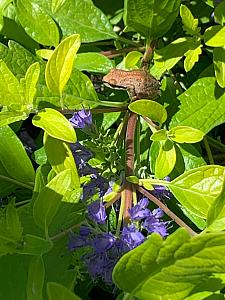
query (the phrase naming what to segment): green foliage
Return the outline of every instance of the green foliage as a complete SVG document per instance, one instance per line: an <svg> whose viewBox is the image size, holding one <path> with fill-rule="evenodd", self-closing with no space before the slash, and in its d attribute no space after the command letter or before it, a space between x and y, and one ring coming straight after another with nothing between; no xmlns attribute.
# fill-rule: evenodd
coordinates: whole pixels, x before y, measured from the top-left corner
<svg viewBox="0 0 225 300"><path fill-rule="evenodd" d="M129 105L129 109L134 112L136 113L144 116L150 118L150 119L159 123L162 124L166 121L167 117L167 113L165 108L161 105L158 103L154 101L148 100L142 99L144 100L139 100L134 102Z"/></svg>
<svg viewBox="0 0 225 300"><path fill-rule="evenodd" d="M79 35L75 34L67 38L60 43L56 48L52 54L46 66L45 73L46 83L50 91L54 94L58 94L61 96L64 88L66 84L70 77L73 67L73 63L76 53L80 46L80 40Z"/></svg>
<svg viewBox="0 0 225 300"><path fill-rule="evenodd" d="M184 230L181 229L163 241L159 235L153 234L145 243L134 250L124 255L114 269L113 277L118 286L123 290L130 293L139 299L156 299L160 297L162 299L167 299L176 297L176 299L184 299L193 292L195 287L201 286L205 281L210 279L214 273L224 273L224 264L223 255L225 250L224 241L225 238L224 233L219 233L205 234L191 238ZM221 281L220 288L224 286Z"/></svg>
<svg viewBox="0 0 225 300"><path fill-rule="evenodd" d="M50 108L46 108L46 109L40 111L33 119L33 124L36 126L41 128L45 130L47 134L55 138L72 143L76 141L76 134L70 122L60 113L55 110Z"/></svg>
<svg viewBox="0 0 225 300"><path fill-rule="evenodd" d="M42 189L34 203L33 212L33 216L35 221L38 226L42 228L45 232L46 237L48 237L48 228L60 205L61 200L70 186L71 182L71 174L70 170L65 170L57 175Z"/></svg>
<svg viewBox="0 0 225 300"><path fill-rule="evenodd" d="M224 158L225 86L225 2L208 0L190 1L168 0L128 0L124 1L84 0L19 0L13 1L3 0L0 4L0 273L0 299L38 300L69 299L105 299L111 296L118 299L185 299L189 300L206 299L223 299L225 284L224 246L225 212ZM129 219L133 206L144 196L152 200L142 212L147 213L151 210L150 217L133 221ZM131 93L138 94L147 88L158 89L160 83L147 76L139 69L143 69L162 82L158 99L130 99ZM69 119L77 110L92 110L92 125L72 126ZM102 77L114 68L123 69L122 73L112 80L111 89L103 85ZM105 215L90 207L100 201L106 206L106 222L97 223L95 218ZM164 239L152 231L161 232L162 226L165 230ZM159 217L160 211L154 209L160 206L167 216ZM126 235L122 229L131 230L133 225L136 231ZM78 123L84 121L82 116L75 114ZM90 233L82 236L82 230L89 228ZM190 236L181 226L186 228L194 237ZM112 283L109 278L114 267ZM148 230L147 222L154 229Z"/></svg>
<svg viewBox="0 0 225 300"><path fill-rule="evenodd" d="M65 288L64 286L54 282L49 282L47 285L47 289L49 300L58 300L62 299L75 300L79 300L80 298L72 293L70 290Z"/></svg>
<svg viewBox="0 0 225 300"><path fill-rule="evenodd" d="M160 3L154 0L147 1L145 0L136 1L134 0L125 0L125 9L124 18L126 26L131 27L131 28L150 40L153 40L162 36L169 30L178 14L180 2L179 0L173 0L169 1L165 0L160 1Z"/></svg>

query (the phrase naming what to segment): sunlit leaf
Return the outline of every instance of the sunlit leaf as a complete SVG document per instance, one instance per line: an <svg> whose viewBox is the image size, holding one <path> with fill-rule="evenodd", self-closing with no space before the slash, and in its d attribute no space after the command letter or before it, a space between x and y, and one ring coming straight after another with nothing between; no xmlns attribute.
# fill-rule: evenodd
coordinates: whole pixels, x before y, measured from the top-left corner
<svg viewBox="0 0 225 300"><path fill-rule="evenodd" d="M80 37L77 33L64 39L56 48L47 63L45 71L45 75L46 83L50 91L53 93L61 95L64 88L70 77L73 67L74 60L77 52L80 46Z"/></svg>

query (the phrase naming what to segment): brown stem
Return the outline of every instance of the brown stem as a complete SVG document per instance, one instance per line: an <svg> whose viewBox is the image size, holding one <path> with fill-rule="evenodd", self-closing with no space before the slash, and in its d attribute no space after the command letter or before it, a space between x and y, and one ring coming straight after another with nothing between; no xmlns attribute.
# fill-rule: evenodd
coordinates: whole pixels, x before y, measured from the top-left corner
<svg viewBox="0 0 225 300"><path fill-rule="evenodd" d="M141 62L141 68L145 70L148 70L151 58L152 58L155 46L155 41L150 41L152 42L147 41L146 46L145 52Z"/></svg>
<svg viewBox="0 0 225 300"><path fill-rule="evenodd" d="M136 114L131 112L130 115L127 126L126 137L125 143L126 155L126 161L125 176L127 177L133 175L134 171L134 141L135 131L137 120L137 116ZM123 218L125 223L129 223L129 210L132 206L132 201L133 197L132 192L133 194L132 185L127 180L125 183L125 202L124 213Z"/></svg>
<svg viewBox="0 0 225 300"><path fill-rule="evenodd" d="M173 220L180 226L185 228L190 234L190 235L194 235L198 234L194 231L185 223L166 206L158 199L155 197L150 193L143 188L137 185L136 184L136 189L141 193L144 195L153 202L159 207Z"/></svg>
<svg viewBox="0 0 225 300"><path fill-rule="evenodd" d="M127 110L127 106L123 106L119 107L114 107L110 108L106 109L108 108L91 109L90 108L91 113L96 114L103 113L120 112L125 111ZM63 113L65 115L69 114L73 115L74 113L75 112L80 110L71 110L65 109L63 110L59 110L59 112Z"/></svg>
<svg viewBox="0 0 225 300"><path fill-rule="evenodd" d="M150 118L143 116L142 117L147 123L153 127L158 130L160 129L160 126L156 125Z"/></svg>
<svg viewBox="0 0 225 300"><path fill-rule="evenodd" d="M119 56L120 56L131 51L138 51L143 52L145 51L145 47L128 47L130 48L125 48L116 50L102 51L100 53L105 56L107 56L109 58L113 58Z"/></svg>

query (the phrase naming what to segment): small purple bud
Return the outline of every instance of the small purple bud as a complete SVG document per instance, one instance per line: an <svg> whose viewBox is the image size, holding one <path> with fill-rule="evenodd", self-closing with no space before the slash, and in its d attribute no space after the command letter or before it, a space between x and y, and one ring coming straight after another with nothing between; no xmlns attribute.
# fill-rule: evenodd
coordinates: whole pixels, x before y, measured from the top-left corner
<svg viewBox="0 0 225 300"><path fill-rule="evenodd" d="M74 114L69 120L73 126L74 128L78 128L82 129L86 127L86 126L90 126L92 123L92 115L90 111L91 110L87 110L83 109L79 111L74 113Z"/></svg>

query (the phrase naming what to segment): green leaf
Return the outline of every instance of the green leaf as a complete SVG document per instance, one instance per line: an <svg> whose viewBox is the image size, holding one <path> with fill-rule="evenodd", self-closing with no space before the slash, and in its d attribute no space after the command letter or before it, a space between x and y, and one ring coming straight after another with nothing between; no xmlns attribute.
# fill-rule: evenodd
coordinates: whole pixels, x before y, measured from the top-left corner
<svg viewBox="0 0 225 300"><path fill-rule="evenodd" d="M216 75L217 82L221 88L225 88L225 46L223 47L219 47L214 49L213 52L213 60L215 72L215 77Z"/></svg>
<svg viewBox="0 0 225 300"><path fill-rule="evenodd" d="M46 253L50 251L53 245L52 241L50 240L43 239L39 237L34 235L26 234L23 239L24 246L16 251L16 253L28 255L38 255L38 256Z"/></svg>
<svg viewBox="0 0 225 300"><path fill-rule="evenodd" d="M34 203L33 210L33 216L36 223L39 227L45 230L46 237L48 237L48 228L60 205L62 199L65 194L70 186L71 182L71 170L65 170L57 175L42 189Z"/></svg>
<svg viewBox="0 0 225 300"><path fill-rule="evenodd" d="M189 72L194 66L197 61L198 63L199 58L199 54L200 56L202 52L201 46L202 48L202 45L199 45L198 47L193 50L190 50L185 53L186 59L185 57L184 63L184 67L186 72Z"/></svg>
<svg viewBox="0 0 225 300"><path fill-rule="evenodd" d="M212 26L208 28L207 28L204 34L204 41L207 46L218 47L223 47L225 44L225 27L220 25L214 25L216 26Z"/></svg>
<svg viewBox="0 0 225 300"><path fill-rule="evenodd" d="M3 60L0 60L0 105L6 106L14 103L17 104L23 104L23 97L21 88L18 80L17 79L9 69Z"/></svg>
<svg viewBox="0 0 225 300"><path fill-rule="evenodd" d="M220 219L221 219L220 217L223 209L225 206L225 180L223 183L222 189L220 193L216 198L215 200L210 207L208 212L207 219L207 227L209 227L213 224L215 220ZM218 231L222 230L220 229L222 228L218 228Z"/></svg>
<svg viewBox="0 0 225 300"><path fill-rule="evenodd" d="M46 155L47 153L48 160L56 174L57 174L65 170L70 170L71 172L71 179L72 181L71 186L76 189L80 187L80 182L76 166L72 152L68 144L57 139L55 139L49 136L48 135L45 139L44 144Z"/></svg>
<svg viewBox="0 0 225 300"><path fill-rule="evenodd" d="M176 151L173 142L169 141L171 140L165 140L167 141L160 142L160 147L158 156L156 160L155 167L155 174L157 178L161 179L170 174L174 167L176 162Z"/></svg>
<svg viewBox="0 0 225 300"><path fill-rule="evenodd" d="M204 234L191 238L184 229L179 229L164 241L158 234L152 234L147 241L138 247L124 255L116 265L113 272L113 280L120 289L131 294L138 299L146 300L153 299L159 299L166 300L170 299L183 300L194 291L194 289L202 284L213 276L213 273L219 274L224 273L225 263L224 259L225 243L225 233Z"/></svg>
<svg viewBox="0 0 225 300"><path fill-rule="evenodd" d="M43 260L41 256L36 256L31 259L31 260L29 264L28 274L27 285L27 290L26 288L27 294L27 300L43 300L42 291L44 283L44 279L45 271Z"/></svg>
<svg viewBox="0 0 225 300"><path fill-rule="evenodd" d="M18 298L18 294L20 299L27 299L26 294L27 274L30 256L25 256L21 257L21 255L7 255L0 257L0 270L1 268L0 277L0 285L1 295L2 299L6 300L10 300Z"/></svg>
<svg viewBox="0 0 225 300"><path fill-rule="evenodd" d="M75 131L73 127L66 117L59 112L55 110L50 108L46 108L38 113L33 119L32 121L34 125L41 128L46 131L49 135L55 138L65 141L73 143L76 141L76 135Z"/></svg>
<svg viewBox="0 0 225 300"><path fill-rule="evenodd" d="M88 109L95 107L99 105L99 99L92 82L88 77L88 76L79 71L80 70L73 69L73 71L70 79L67 86L66 85L64 96L64 100L65 106L69 108L70 109L75 109L90 108Z"/></svg>
<svg viewBox="0 0 225 300"><path fill-rule="evenodd" d="M54 14L54 18L59 25L62 31L63 37L70 35L75 33L80 34L82 42L92 42L101 40L114 39L117 37L113 30L108 18L104 15L102 11L95 6L91 0L77 0L75 1L71 0L67 0L63 6ZM46 3L45 0L42 1Z"/></svg>
<svg viewBox="0 0 225 300"><path fill-rule="evenodd" d="M196 143L202 140L204 136L204 133L201 131L197 129L187 126L176 126L168 131L168 137L172 140L178 143Z"/></svg>
<svg viewBox="0 0 225 300"><path fill-rule="evenodd" d="M167 139L167 131L165 129L161 129L157 131L152 134L150 138L152 141L162 141Z"/></svg>
<svg viewBox="0 0 225 300"><path fill-rule="evenodd" d="M166 121L167 117L167 113L165 108L160 104L156 102L151 100L147 100L143 99L144 100L138 100L134 102L131 103L128 108L132 111L143 116L145 116L149 118L154 121L158 122L158 123L162 124Z"/></svg>
<svg viewBox="0 0 225 300"><path fill-rule="evenodd" d="M61 9L66 1L67 0L52 0L51 3L51 9L53 14L54 14L60 9Z"/></svg>
<svg viewBox="0 0 225 300"><path fill-rule="evenodd" d="M7 6L11 3L11 0L2 0L0 3L0 31L2 30L4 21L3 22L4 11Z"/></svg>
<svg viewBox="0 0 225 300"><path fill-rule="evenodd" d="M61 95L64 88L70 78L73 67L74 60L77 52L80 46L80 36L76 34L73 34L62 41L56 48L47 63L45 71L46 84L51 92L57 94Z"/></svg>
<svg viewBox="0 0 225 300"><path fill-rule="evenodd" d="M23 230L18 214L17 210L14 206L13 204L8 204L6 208L5 214L1 216L0 221L0 244L3 244L7 242L11 242L12 243L17 242L21 239Z"/></svg>
<svg viewBox="0 0 225 300"><path fill-rule="evenodd" d="M222 189L224 174L225 176L225 168L222 166L207 165L209 166L203 166L188 171L184 173L172 181L170 183L168 187L180 203L194 214L202 218L206 218L209 208L220 193Z"/></svg>
<svg viewBox="0 0 225 300"><path fill-rule="evenodd" d="M117 66L118 69L123 69L127 70L131 69L137 69L138 67L137 65L140 60L143 56L143 54L141 52L137 51L132 51L128 53L124 58Z"/></svg>
<svg viewBox="0 0 225 300"><path fill-rule="evenodd" d="M220 3L219 2L218 6L216 6L214 13L214 17L216 22L220 23L220 25L224 25L225 21L225 3L224 1Z"/></svg>
<svg viewBox="0 0 225 300"><path fill-rule="evenodd" d="M70 290L68 289L64 286L58 283L54 282L48 282L47 286L47 290L48 298L50 300L65 300L63 299L70 300L81 300L81 298L76 295Z"/></svg>
<svg viewBox="0 0 225 300"><path fill-rule="evenodd" d="M113 112L111 113L104 113L103 116L103 120L101 125L102 127L105 131L111 127L119 118L121 114L120 112Z"/></svg>
<svg viewBox="0 0 225 300"><path fill-rule="evenodd" d="M25 112L9 111L5 110L0 112L0 127L5 126L12 123L22 120L26 120L24 119L28 118L28 114Z"/></svg>
<svg viewBox="0 0 225 300"><path fill-rule="evenodd" d="M30 36L36 41L41 44L48 46L57 46L59 42L59 33L58 28L56 24L52 18L39 6L37 2L32 1L28 0L17 0L16 5L16 10L17 16L21 24L26 32Z"/></svg>
<svg viewBox="0 0 225 300"><path fill-rule="evenodd" d="M183 5L181 5L180 8L180 13L182 20L184 32L185 30L187 34L193 35L197 35L199 33L200 29L198 26L198 19L194 19L194 18L191 12L187 6Z"/></svg>
<svg viewBox="0 0 225 300"><path fill-rule="evenodd" d="M85 71L92 72L107 74L111 69L115 67L115 66L112 60L109 59L105 56L99 53L92 52L88 53L89 52L85 53L81 53L77 54L76 61L75 59L74 67L81 71Z"/></svg>
<svg viewBox="0 0 225 300"><path fill-rule="evenodd" d="M1 139L0 148L0 160L3 166L11 178L15 179L22 182L33 182L35 174L31 161L27 155L22 143L10 127L6 126L0 128L0 141Z"/></svg>
<svg viewBox="0 0 225 300"><path fill-rule="evenodd" d="M196 48L196 42L193 38L187 37L183 38L179 38L175 40L165 47L159 50L155 50L154 55L154 65L151 69L151 73L154 77L159 78L163 75L163 73L172 68L185 54L188 51Z"/></svg>
<svg viewBox="0 0 225 300"><path fill-rule="evenodd" d="M218 86L216 86L216 81L214 76L205 76L195 81L191 87L178 97L181 103L179 111L174 115L170 123L170 128L177 126L190 126L194 128L198 129L202 131L206 134L213 128L225 121L225 94L221 92Z"/></svg>
<svg viewBox="0 0 225 300"><path fill-rule="evenodd" d="M24 77L30 65L38 60L33 54L19 44L14 41L10 40L8 43L8 47L0 43L0 59L1 59L6 63L8 67L17 77L18 78Z"/></svg>
<svg viewBox="0 0 225 300"><path fill-rule="evenodd" d="M36 86L40 73L40 66L38 62L33 64L28 68L24 80L24 91L26 102L26 103L31 104L32 104L36 91Z"/></svg>
<svg viewBox="0 0 225 300"><path fill-rule="evenodd" d="M126 25L130 27L142 35L150 40L154 40L164 35L171 27L177 16L179 12L180 0L169 0L171 1L163 0L159 1L155 0L125 0L125 13L124 17Z"/></svg>
<svg viewBox="0 0 225 300"><path fill-rule="evenodd" d="M49 60L54 51L50 49L40 49L36 51L36 55L39 56L44 59Z"/></svg>
<svg viewBox="0 0 225 300"><path fill-rule="evenodd" d="M5 176L6 178L10 177L9 175L2 164L0 159L0 162L0 193L0 197L4 197L10 194L16 189L17 185L13 183L6 180L5 181ZM3 179L2 177L3 175Z"/></svg>

